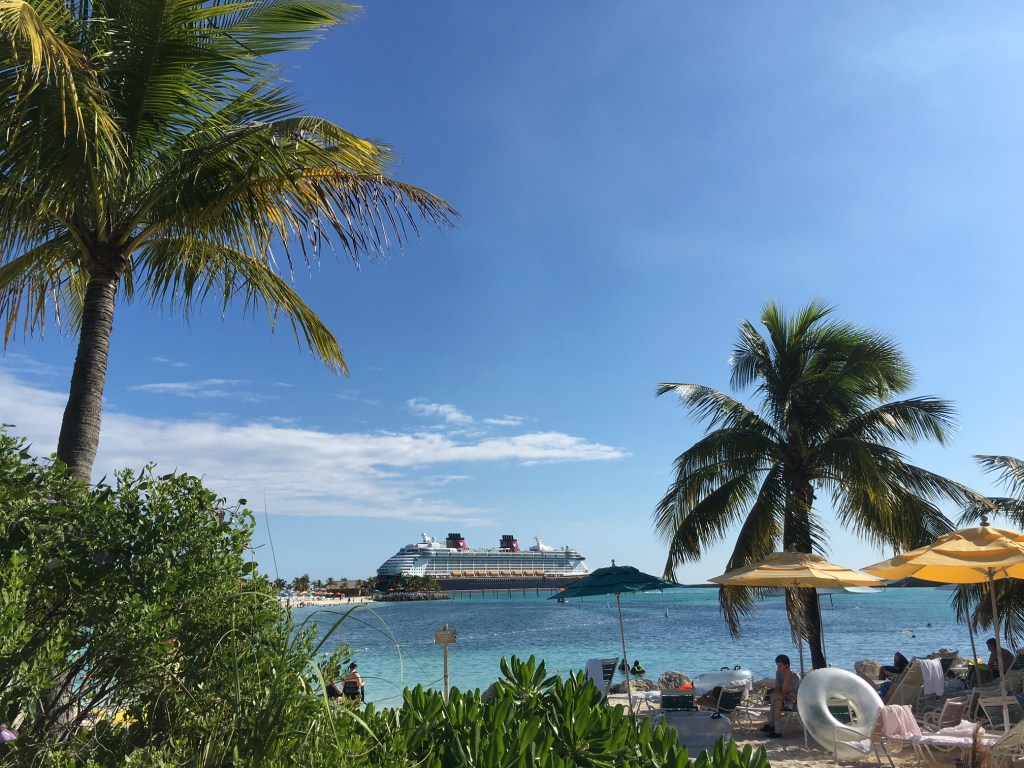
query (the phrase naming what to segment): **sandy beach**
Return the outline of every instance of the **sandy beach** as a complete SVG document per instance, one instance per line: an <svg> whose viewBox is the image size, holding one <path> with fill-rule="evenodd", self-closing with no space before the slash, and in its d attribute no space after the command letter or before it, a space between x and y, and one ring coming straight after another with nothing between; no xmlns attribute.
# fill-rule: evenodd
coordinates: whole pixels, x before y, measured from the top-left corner
<svg viewBox="0 0 1024 768"><path fill-rule="evenodd" d="M333 597L311 596L294 596L288 597L278 596L279 603L286 607L307 607L356 606L369 604L375 601L368 598L360 597Z"/></svg>
<svg viewBox="0 0 1024 768"><path fill-rule="evenodd" d="M794 724L787 725L783 738L769 738L762 732L758 730L764 721L751 725L733 721L732 737L740 748L750 745L755 751L759 746L764 748L772 768L835 768L836 762L832 754L821 747L808 736L806 742L802 729ZM892 760L897 768L920 764L914 757L913 750L905 749L892 755ZM859 760L842 760L843 766L878 766L878 762L872 753ZM609 704L627 707L625 695L613 694L608 697ZM882 760L886 761L883 753Z"/></svg>

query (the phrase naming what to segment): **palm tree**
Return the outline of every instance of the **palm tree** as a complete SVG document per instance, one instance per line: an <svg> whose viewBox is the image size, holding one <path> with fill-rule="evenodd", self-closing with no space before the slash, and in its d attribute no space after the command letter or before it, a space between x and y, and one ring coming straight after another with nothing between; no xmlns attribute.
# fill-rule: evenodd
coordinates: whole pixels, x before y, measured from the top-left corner
<svg viewBox="0 0 1024 768"><path fill-rule="evenodd" d="M298 263L316 268L323 246L334 246L356 262L363 256L383 256L417 230L418 220L449 227L457 214L440 198L386 176L395 159L389 148L355 136L324 119L304 115L269 57L308 46L328 27L344 20L354 9L338 0L253 0L243 3L220 0L0 0L0 305L6 345L19 325L25 335L41 331L51 311L61 328L79 332L78 349L56 454L81 478L89 479L99 440L101 406L116 299L167 305L187 317L207 299L225 308L236 299L251 313L264 308L273 327L280 317L290 324L298 340L334 371L346 371L338 340L283 276ZM280 242L281 266L271 251Z"/></svg>
<svg viewBox="0 0 1024 768"><path fill-rule="evenodd" d="M760 318L768 333L764 338L749 321L742 322L730 362L732 387L738 391L752 386L758 402L755 409L715 389L693 384L664 383L657 394L675 393L696 419L707 423L705 435L675 460L675 478L654 512L655 531L669 543L665 574L670 579L679 565L700 559L705 548L739 526L727 571L760 560L779 548L824 554L829 534L815 504L820 493L832 507L840 524L876 545L901 549L922 545L952 527L933 502L943 497L961 503L974 496L969 489L908 463L893 444L929 439L944 443L953 425L954 409L949 402L931 397L890 400L911 387L913 374L907 361L890 337L831 319L832 308L814 301L790 318L777 303L767 303ZM815 590L788 590L787 606L794 623L809 642L813 667L825 666ZM751 612L757 591L738 587L721 587L718 599L731 632L739 633L741 617Z"/></svg>
<svg viewBox="0 0 1024 768"><path fill-rule="evenodd" d="M996 474L998 483L1006 489L1007 496L996 496L987 498L985 503L968 505L957 522L962 525L968 525L976 522L984 515L994 511L1004 515L1016 529L1024 527L1024 461L1011 456L999 455L980 455L974 457L986 472ZM1024 643L1024 582L1018 579L999 579L994 582L993 588L996 592L998 614L1002 620L1006 643L1003 647L1018 647ZM966 585L959 587L953 601L958 618L961 622L969 622L976 628L986 628L994 626L987 584L977 585Z"/></svg>

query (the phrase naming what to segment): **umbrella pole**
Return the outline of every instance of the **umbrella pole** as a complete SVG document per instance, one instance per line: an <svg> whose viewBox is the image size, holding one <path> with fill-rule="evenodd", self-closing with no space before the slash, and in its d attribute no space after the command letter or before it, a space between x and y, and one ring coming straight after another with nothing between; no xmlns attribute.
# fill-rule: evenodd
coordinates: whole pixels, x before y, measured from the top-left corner
<svg viewBox="0 0 1024 768"><path fill-rule="evenodd" d="M823 658L826 660L826 667L827 665L827 653L825 645L823 622L823 617L820 602L820 596L815 587L815 595L818 615L819 625L820 644Z"/></svg>
<svg viewBox="0 0 1024 768"><path fill-rule="evenodd" d="M999 629L996 599L994 592L994 570L990 569L988 573L988 582L990 594L996 653L997 664L999 668L1000 689L1002 698L1003 724L1004 731L1008 731L1010 724L1007 701L1007 693L1005 681L1005 673L1001 651L1001 647L999 635Z"/></svg>
<svg viewBox="0 0 1024 768"><path fill-rule="evenodd" d="M618 616L620 627L620 636L622 645L623 661L625 668L626 688L629 711L631 718L634 717L630 679L630 667L628 661L624 636L624 628L621 610L620 593L615 593Z"/></svg>
<svg viewBox="0 0 1024 768"><path fill-rule="evenodd" d="M969 616L967 625L972 652L972 665L977 671L977 660L978 658L972 624L970 617ZM975 674L975 680L977 683L977 674Z"/></svg>

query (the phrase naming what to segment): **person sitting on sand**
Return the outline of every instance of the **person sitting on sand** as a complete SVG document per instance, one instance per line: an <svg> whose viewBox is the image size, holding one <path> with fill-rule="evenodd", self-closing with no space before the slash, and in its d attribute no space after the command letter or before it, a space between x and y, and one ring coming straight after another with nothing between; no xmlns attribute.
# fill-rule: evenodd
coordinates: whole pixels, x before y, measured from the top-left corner
<svg viewBox="0 0 1024 768"><path fill-rule="evenodd" d="M879 675L880 679L893 678L902 673L910 663L908 659L900 652L896 652L894 656L894 660L892 665L885 665L880 667Z"/></svg>
<svg viewBox="0 0 1024 768"><path fill-rule="evenodd" d="M715 686L710 690L695 699L695 703L698 707L716 710L718 706L718 702L722 690L722 686Z"/></svg>
<svg viewBox="0 0 1024 768"><path fill-rule="evenodd" d="M1004 670L1009 670L1015 660L1015 656L1012 651L1005 647L1000 648L1001 654L997 659L997 647L996 640L993 636L986 641L990 656L988 665L992 672L994 679L998 679L1002 674Z"/></svg>
<svg viewBox="0 0 1024 768"><path fill-rule="evenodd" d="M365 701L365 690L363 681L358 671L356 662L352 662L349 667L349 671L343 679L342 684L342 693L344 697L351 700L360 699Z"/></svg>
<svg viewBox="0 0 1024 768"><path fill-rule="evenodd" d="M780 653L775 660L777 667L775 685L771 695L771 711L768 722L760 729L767 733L770 738L780 738L782 725L782 711L796 711L797 692L800 682L800 676L791 669L789 656Z"/></svg>

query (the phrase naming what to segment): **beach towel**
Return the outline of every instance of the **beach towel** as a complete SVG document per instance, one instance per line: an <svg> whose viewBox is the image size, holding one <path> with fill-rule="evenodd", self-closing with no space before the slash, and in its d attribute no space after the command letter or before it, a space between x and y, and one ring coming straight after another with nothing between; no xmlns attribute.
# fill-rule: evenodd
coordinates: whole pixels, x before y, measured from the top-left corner
<svg viewBox="0 0 1024 768"><path fill-rule="evenodd" d="M943 696L945 689L945 680L940 659L919 659L924 683L923 686L923 692L926 696L930 695Z"/></svg>
<svg viewBox="0 0 1024 768"><path fill-rule="evenodd" d="M911 707L907 705L886 705L881 708L879 717L882 732L885 736L900 739L907 739L921 736L920 728L913 714Z"/></svg>

